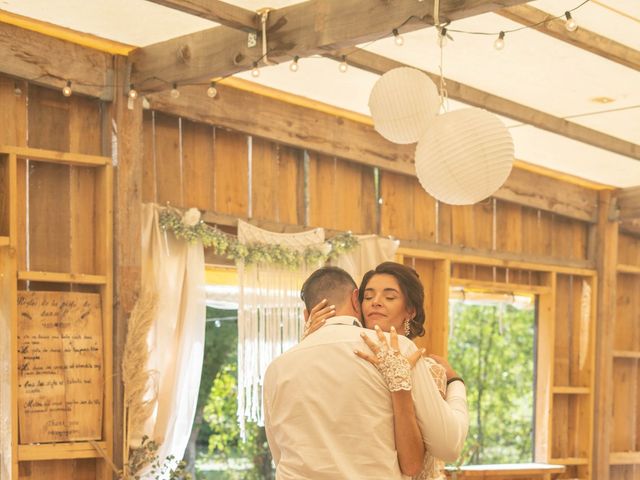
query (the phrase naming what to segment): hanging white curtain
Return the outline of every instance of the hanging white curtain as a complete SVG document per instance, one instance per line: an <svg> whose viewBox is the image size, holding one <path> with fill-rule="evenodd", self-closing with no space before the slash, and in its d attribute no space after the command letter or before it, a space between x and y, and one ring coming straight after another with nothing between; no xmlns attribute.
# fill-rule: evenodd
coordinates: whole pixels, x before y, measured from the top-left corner
<svg viewBox="0 0 640 480"><path fill-rule="evenodd" d="M172 454L177 459L181 459L189 439L196 409L203 358L206 314L205 298L204 253L201 242L190 243L177 238L170 232L166 232L159 226L159 213L163 207L153 204L144 204L143 209L142 254L142 285L155 291L158 304L148 341L150 352L147 368L156 373L157 399L154 411L141 432L130 432L130 438L135 439L145 434L160 444L158 453L160 460Z"/></svg>
<svg viewBox="0 0 640 480"><path fill-rule="evenodd" d="M386 261L392 261L399 246L399 241L374 235L361 235L356 237L358 244L353 250L339 255L332 260L330 264L341 268L349 272L357 284L359 284L364 274L369 270L373 269L379 264Z"/></svg>
<svg viewBox="0 0 640 480"><path fill-rule="evenodd" d="M243 437L246 420L263 425L262 395L263 375L269 363L279 355L292 346L298 343L304 326L303 312L304 306L299 296L301 286L310 273L321 266L321 264L309 265L293 268L264 263L245 265L238 263L240 290L238 317L238 419ZM324 229L319 229L291 234L274 233L253 226L245 222L238 221L238 238L241 243L246 244L258 243L283 245L301 251L311 246L321 249L328 248L324 243Z"/></svg>
<svg viewBox="0 0 640 480"><path fill-rule="evenodd" d="M11 479L11 464L12 460L11 449L12 436L11 423L12 414L11 407L12 403L11 392L11 337L17 333L12 331L10 323L11 300L10 295L11 290L10 282L15 280L9 273L9 262L3 257L0 263L4 267L0 272L0 331L4 332L0 337L0 479Z"/></svg>

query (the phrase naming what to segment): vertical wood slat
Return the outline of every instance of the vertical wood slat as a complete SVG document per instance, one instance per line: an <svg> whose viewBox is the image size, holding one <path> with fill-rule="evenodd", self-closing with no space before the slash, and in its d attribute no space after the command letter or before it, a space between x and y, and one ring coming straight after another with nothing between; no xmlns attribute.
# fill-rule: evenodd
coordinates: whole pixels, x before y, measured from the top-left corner
<svg viewBox="0 0 640 480"><path fill-rule="evenodd" d="M0 75L0 109L0 145L26 146L27 138L26 132L27 116L27 105L28 85L26 81L14 79ZM16 96L15 89L16 85L20 90L20 94Z"/></svg>
<svg viewBox="0 0 640 480"><path fill-rule="evenodd" d="M18 403L17 399L18 393L18 343L17 284L14 275L18 267L18 228L18 213L19 205L17 184L18 162L15 155L9 155L8 161L9 199L9 223L10 245L14 253L9 252L9 260L7 266L8 271L6 277L9 284L9 297L10 305L9 309L11 321L10 333L11 337L11 425L12 459L12 478L17 478L18 472Z"/></svg>
<svg viewBox="0 0 640 480"><path fill-rule="evenodd" d="M143 125L142 154L143 152L142 162L143 166L142 171L142 202L158 203L156 172L155 145L155 112L146 109L143 114Z"/></svg>
<svg viewBox="0 0 640 480"><path fill-rule="evenodd" d="M309 152L309 174L308 179L309 185L310 199L309 224L312 226L324 226L327 228L333 228L335 217L335 199L332 188L335 171L335 159L336 158Z"/></svg>
<svg viewBox="0 0 640 480"><path fill-rule="evenodd" d="M248 154L247 139L245 135L220 129L216 129L214 148L215 211L219 213L234 215L244 218L248 217L249 209L248 172Z"/></svg>
<svg viewBox="0 0 640 480"><path fill-rule="evenodd" d="M215 203L214 196L214 156L213 141L214 137L213 128L209 125L182 120L182 143L184 195L184 207L193 207L207 211L213 211Z"/></svg>
<svg viewBox="0 0 640 480"><path fill-rule="evenodd" d="M155 182L157 194L157 202L161 204L169 203L175 206L184 207L183 200L183 180L181 167L179 118L154 112L154 129L153 148L155 160Z"/></svg>

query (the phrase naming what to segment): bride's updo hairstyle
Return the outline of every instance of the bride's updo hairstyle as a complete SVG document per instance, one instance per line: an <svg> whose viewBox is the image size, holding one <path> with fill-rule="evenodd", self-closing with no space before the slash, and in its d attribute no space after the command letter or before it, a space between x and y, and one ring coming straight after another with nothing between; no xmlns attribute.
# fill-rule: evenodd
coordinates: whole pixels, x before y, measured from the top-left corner
<svg viewBox="0 0 640 480"><path fill-rule="evenodd" d="M363 277L359 290L359 302L362 304L366 287L371 278L375 275L380 274L386 274L391 275L396 278L408 308L416 310L415 317L409 322L410 332L407 338L414 339L412 338L423 336L425 332L424 325L425 320L424 301L424 289L422 284L416 271L412 268L396 262L384 262L379 265L373 270L368 271Z"/></svg>

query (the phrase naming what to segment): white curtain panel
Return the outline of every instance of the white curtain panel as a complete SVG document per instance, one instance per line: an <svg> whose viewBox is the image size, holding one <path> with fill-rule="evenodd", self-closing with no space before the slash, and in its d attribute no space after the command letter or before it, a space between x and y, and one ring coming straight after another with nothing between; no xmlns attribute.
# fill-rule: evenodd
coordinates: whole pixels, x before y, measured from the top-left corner
<svg viewBox="0 0 640 480"><path fill-rule="evenodd" d="M344 269L350 274L358 285L367 271L374 269L377 265L386 261L393 261L399 245L399 241L374 235L361 235L356 237L358 241L358 246L349 252L343 253L332 260L330 264Z"/></svg>
<svg viewBox="0 0 640 480"><path fill-rule="evenodd" d="M300 289L304 281L321 263L290 268L264 263L244 265L240 262L238 266L240 289L238 316L238 419L243 437L245 430L245 421L251 421L263 426L262 391L264 372L271 361L289 348L298 343L304 326L303 312L304 305L299 296ZM265 244L277 244L302 251L308 247L326 249L323 229L316 229L300 233L288 234L269 232L242 221L238 221L238 240L244 244L260 243Z"/></svg>
<svg viewBox="0 0 640 480"><path fill-rule="evenodd" d="M145 434L160 444L158 453L161 460L172 454L177 460L182 458L190 435L196 408L202 367L206 316L204 251L201 242L190 243L177 238L170 232L166 232L159 226L159 213L163 207L153 204L144 204L143 209L142 254L142 283L145 288L151 287L156 292L158 304L154 321L148 340L150 352L147 368L155 372L158 395L154 412L145 424L143 432L131 432L133 439Z"/></svg>

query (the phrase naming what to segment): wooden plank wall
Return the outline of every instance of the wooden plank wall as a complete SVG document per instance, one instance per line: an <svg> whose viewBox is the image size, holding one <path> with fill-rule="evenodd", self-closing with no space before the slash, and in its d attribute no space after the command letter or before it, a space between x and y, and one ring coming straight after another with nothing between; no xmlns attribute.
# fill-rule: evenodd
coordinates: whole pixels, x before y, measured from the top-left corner
<svg viewBox="0 0 640 480"><path fill-rule="evenodd" d="M379 194L376 198L375 169L336 158L283 145L267 140L202 124L154 111L146 111L144 119L144 173L143 200L185 208L194 207L214 213L294 225L322 226L328 229L388 235L405 240L415 240L482 250L525 254L568 260L586 260L588 256L589 227L587 223L539 210L492 199L473 206L450 206L441 204L423 190L416 178L380 171Z"/></svg>
<svg viewBox="0 0 640 480"><path fill-rule="evenodd" d="M28 191L29 209L20 197L18 207L20 212L19 237L24 239L28 234L29 241L18 245L18 270L97 274L99 267L96 262L97 233L91 227L95 222L96 196L99 192L94 171L90 168L29 161L28 176L24 162L19 162L22 166L18 172L21 191ZM27 84L23 81L0 76L0 144L21 146L86 154L101 154L102 103L98 100L76 95L66 98L58 91ZM19 462L19 479L34 479L64 480L68 479L93 480L99 476L95 459ZM66 290L75 289L68 284L42 284L32 281L29 289ZM5 228L5 204L0 206L0 230ZM81 291L97 291L92 287L76 287Z"/></svg>

